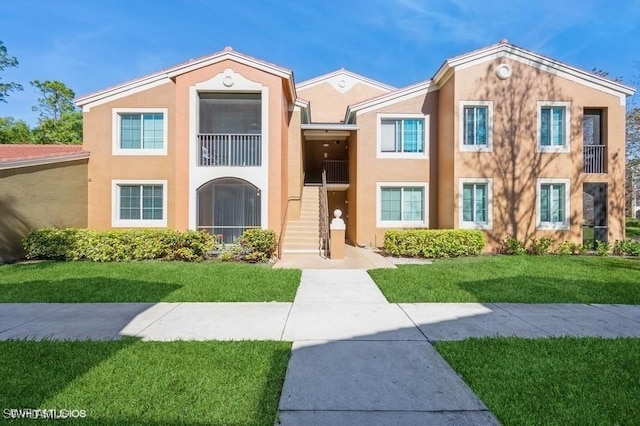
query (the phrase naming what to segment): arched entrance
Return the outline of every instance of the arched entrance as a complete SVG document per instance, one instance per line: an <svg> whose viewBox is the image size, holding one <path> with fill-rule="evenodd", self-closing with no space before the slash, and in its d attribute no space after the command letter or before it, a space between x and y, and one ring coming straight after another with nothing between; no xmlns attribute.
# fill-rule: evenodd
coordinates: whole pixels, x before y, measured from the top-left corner
<svg viewBox="0 0 640 426"><path fill-rule="evenodd" d="M222 240L225 244L234 243L247 228L261 228L261 191L249 182L235 178L219 178L211 181L201 186L197 191L197 229L207 231L214 235L222 235Z"/></svg>

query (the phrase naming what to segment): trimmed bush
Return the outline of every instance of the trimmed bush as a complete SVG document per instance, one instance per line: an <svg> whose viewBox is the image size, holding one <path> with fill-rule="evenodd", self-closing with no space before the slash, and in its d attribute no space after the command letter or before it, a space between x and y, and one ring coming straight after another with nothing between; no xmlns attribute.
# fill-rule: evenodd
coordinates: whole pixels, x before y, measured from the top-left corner
<svg viewBox="0 0 640 426"><path fill-rule="evenodd" d="M239 239L238 242L241 248L240 259L251 263L260 262L266 262L272 258L277 248L277 238L274 231L267 229L260 229L257 228L245 230Z"/></svg>
<svg viewBox="0 0 640 426"><path fill-rule="evenodd" d="M386 252L394 256L399 256L433 258L442 258L479 255L485 246L485 237L483 232L479 230L456 230L450 229L434 230L420 229L418 230L392 230L385 232L384 243L384 248Z"/></svg>
<svg viewBox="0 0 640 426"><path fill-rule="evenodd" d="M640 242L632 240L627 240L623 241L617 240L614 244L612 250L614 255L622 256L623 255L638 257L640 256Z"/></svg>
<svg viewBox="0 0 640 426"><path fill-rule="evenodd" d="M523 255L527 253L527 250L525 244L510 236L507 236L504 240L500 252L509 255Z"/></svg>
<svg viewBox="0 0 640 426"><path fill-rule="evenodd" d="M529 254L540 255L549 254L552 246L555 242L555 238L548 236L543 236L539 240L532 237L530 239L530 244L527 250Z"/></svg>
<svg viewBox="0 0 640 426"><path fill-rule="evenodd" d="M102 262L158 259L191 261L203 259L208 251L212 250L215 246L215 239L208 233L196 231L187 231L183 232L167 229L146 229L112 230L101 231L81 229L57 229L45 228L32 231L27 235L23 241L26 257L30 259L87 260Z"/></svg>

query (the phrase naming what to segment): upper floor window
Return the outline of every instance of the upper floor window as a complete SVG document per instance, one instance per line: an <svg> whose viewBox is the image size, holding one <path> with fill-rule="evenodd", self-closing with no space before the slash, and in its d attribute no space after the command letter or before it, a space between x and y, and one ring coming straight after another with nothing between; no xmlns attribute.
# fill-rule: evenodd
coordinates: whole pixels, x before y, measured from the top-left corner
<svg viewBox="0 0 640 426"><path fill-rule="evenodd" d="M460 103L461 119L460 126L461 142L460 147L461 151L490 151L492 148L492 137L493 101L463 101Z"/></svg>
<svg viewBox="0 0 640 426"><path fill-rule="evenodd" d="M403 115L387 114L379 114L378 139L378 158L414 158L417 156L426 156L427 152L427 119L424 115L410 114Z"/></svg>
<svg viewBox="0 0 640 426"><path fill-rule="evenodd" d="M565 152L569 152L570 120L570 102L538 102L538 151Z"/></svg>
<svg viewBox="0 0 640 426"><path fill-rule="evenodd" d="M113 109L113 155L166 155L167 151L167 121L166 117L167 113L167 109Z"/></svg>

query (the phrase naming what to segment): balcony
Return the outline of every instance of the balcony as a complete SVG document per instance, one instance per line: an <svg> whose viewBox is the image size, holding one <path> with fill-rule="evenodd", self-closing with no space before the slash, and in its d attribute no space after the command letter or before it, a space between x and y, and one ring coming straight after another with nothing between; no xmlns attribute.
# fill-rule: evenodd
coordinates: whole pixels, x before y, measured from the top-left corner
<svg viewBox="0 0 640 426"><path fill-rule="evenodd" d="M583 150L584 165L583 168L584 173L598 174L599 173L606 173L606 154L605 145L584 145Z"/></svg>
<svg viewBox="0 0 640 426"><path fill-rule="evenodd" d="M326 179L327 183L332 184L349 184L348 165L348 161L338 160L324 160L323 167L326 172Z"/></svg>
<svg viewBox="0 0 640 426"><path fill-rule="evenodd" d="M198 152L199 166L209 167L235 166L233 167L262 166L261 144L262 146L261 135L257 134L223 134L203 133L197 135L198 143Z"/></svg>

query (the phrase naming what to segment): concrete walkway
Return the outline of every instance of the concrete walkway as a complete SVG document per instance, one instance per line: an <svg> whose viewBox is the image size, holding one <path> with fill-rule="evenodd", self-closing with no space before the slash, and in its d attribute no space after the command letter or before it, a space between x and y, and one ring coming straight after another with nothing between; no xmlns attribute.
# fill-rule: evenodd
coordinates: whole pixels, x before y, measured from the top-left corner
<svg viewBox="0 0 640 426"><path fill-rule="evenodd" d="M0 304L0 339L110 339L133 336L148 340L276 340L293 341L293 349L279 405L279 423L284 425L399 424L497 424L496 419L431 346L431 342L439 340L458 340L470 337L501 336L541 337L554 336L640 337L640 306L565 304L389 304L364 270L304 270L294 303L184 303Z"/></svg>

